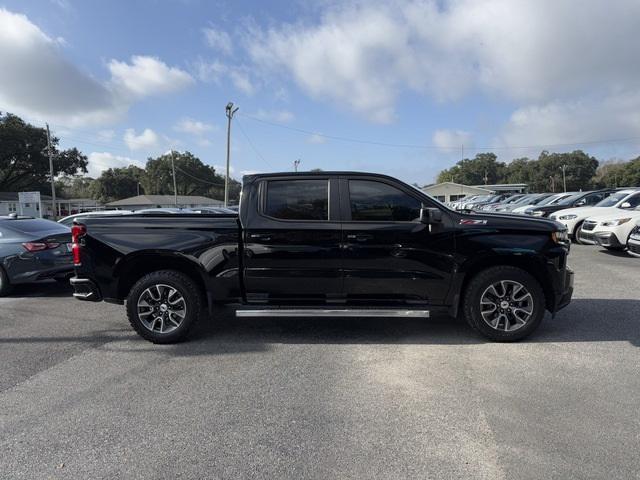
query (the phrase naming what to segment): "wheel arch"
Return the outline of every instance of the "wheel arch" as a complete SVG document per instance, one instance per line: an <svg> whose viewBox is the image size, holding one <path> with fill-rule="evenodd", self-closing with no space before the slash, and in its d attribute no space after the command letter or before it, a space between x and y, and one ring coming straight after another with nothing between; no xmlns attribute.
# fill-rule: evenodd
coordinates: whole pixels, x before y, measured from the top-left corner
<svg viewBox="0 0 640 480"><path fill-rule="evenodd" d="M464 266L462 270L463 276L459 296L456 300L455 311L456 315L463 300L464 295L469 284L472 279L481 272L489 268L500 266L509 266L520 268L534 277L540 285L545 295L545 308L550 311L553 309L555 298L549 277L544 264L542 260L530 255L498 255L484 257Z"/></svg>
<svg viewBox="0 0 640 480"><path fill-rule="evenodd" d="M137 252L130 256L125 257L120 260L113 276L117 278L116 295L119 300L123 300L127 297L133 286L139 279L148 274L156 271L167 270L173 270L178 271L190 277L199 287L203 296L209 301L209 295L207 295L207 282L202 268L196 261L191 259L187 256L173 252L165 252L150 251L146 252Z"/></svg>

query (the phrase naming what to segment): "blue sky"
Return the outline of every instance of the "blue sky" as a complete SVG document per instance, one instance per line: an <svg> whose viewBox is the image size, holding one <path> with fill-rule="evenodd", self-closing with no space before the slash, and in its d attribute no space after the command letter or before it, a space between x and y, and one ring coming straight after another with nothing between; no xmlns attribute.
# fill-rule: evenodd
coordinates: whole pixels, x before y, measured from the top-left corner
<svg viewBox="0 0 640 480"><path fill-rule="evenodd" d="M90 157L90 173L97 176L103 168L145 163L146 158L171 149L190 150L223 173L225 146L225 104L231 100L240 107L233 129L232 168L236 178L245 172L291 170L294 159L301 159L301 169L352 169L386 173L423 185L460 158L463 145L466 156L493 149L502 160L537 155L544 148L559 152L581 147L603 159L628 158L638 155L640 139L640 44L637 40L640 3L634 0L573 2L488 0L425 1L233 1L179 0L115 1L66 0L0 1L0 110L20 114L38 125L48 121L64 146L77 146ZM367 141L372 143L345 141L333 137Z"/></svg>

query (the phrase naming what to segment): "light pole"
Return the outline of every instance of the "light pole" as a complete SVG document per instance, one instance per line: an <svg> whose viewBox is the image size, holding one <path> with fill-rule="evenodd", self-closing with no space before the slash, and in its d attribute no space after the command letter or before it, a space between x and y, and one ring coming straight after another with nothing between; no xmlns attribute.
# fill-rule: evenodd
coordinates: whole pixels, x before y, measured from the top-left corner
<svg viewBox="0 0 640 480"><path fill-rule="evenodd" d="M52 200L52 208L53 220L55 221L57 217L56 204L56 198L55 185L53 163L53 157L51 149L51 145L50 132L48 122L46 125L47 147L48 156L50 169ZM40 212L42 216L42 209Z"/></svg>
<svg viewBox="0 0 640 480"><path fill-rule="evenodd" d="M566 191L566 177L565 172L566 168L566 164L562 165L561 167L563 175L563 187L565 193Z"/></svg>
<svg viewBox="0 0 640 480"><path fill-rule="evenodd" d="M231 121L234 114L238 111L239 107L234 107L233 102L229 102L225 108L226 115L228 119L227 138L226 165L225 185L224 198L224 207L228 206L229 190L229 184L230 162L230 141Z"/></svg>
<svg viewBox="0 0 640 480"><path fill-rule="evenodd" d="M174 202L176 208L178 204L177 199L177 193L176 178L174 160L174 152L172 148L171 153L171 161L173 177Z"/></svg>
<svg viewBox="0 0 640 480"><path fill-rule="evenodd" d="M297 174L298 170L298 167L301 161L302 160L298 159L293 162L294 164L294 170Z"/></svg>

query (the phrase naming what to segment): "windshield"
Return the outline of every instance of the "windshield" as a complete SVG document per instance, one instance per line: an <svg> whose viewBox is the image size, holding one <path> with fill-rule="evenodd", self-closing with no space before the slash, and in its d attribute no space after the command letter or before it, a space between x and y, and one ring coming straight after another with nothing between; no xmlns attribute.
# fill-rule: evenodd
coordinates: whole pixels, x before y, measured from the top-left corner
<svg viewBox="0 0 640 480"><path fill-rule="evenodd" d="M596 207L610 207L614 206L618 203L623 199L629 195L629 193L620 192L616 192L594 205Z"/></svg>
<svg viewBox="0 0 640 480"><path fill-rule="evenodd" d="M575 194L565 198L560 201L556 202L554 202L558 205L569 205L580 198L585 195L584 191L579 193Z"/></svg>

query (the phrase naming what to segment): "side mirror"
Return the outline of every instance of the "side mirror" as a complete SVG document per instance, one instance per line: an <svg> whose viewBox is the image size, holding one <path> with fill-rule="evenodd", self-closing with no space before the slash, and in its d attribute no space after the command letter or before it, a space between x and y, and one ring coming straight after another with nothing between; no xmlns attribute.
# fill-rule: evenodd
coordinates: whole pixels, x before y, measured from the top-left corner
<svg viewBox="0 0 640 480"><path fill-rule="evenodd" d="M587 203L586 199L582 199L576 203L576 205L577 207L585 205Z"/></svg>
<svg viewBox="0 0 640 480"><path fill-rule="evenodd" d="M441 223L442 219L442 211L437 208L421 208L420 213L420 222L426 224L430 224Z"/></svg>
<svg viewBox="0 0 640 480"><path fill-rule="evenodd" d="M626 209L631 208L631 204L629 202L625 202L620 205L620 208Z"/></svg>

